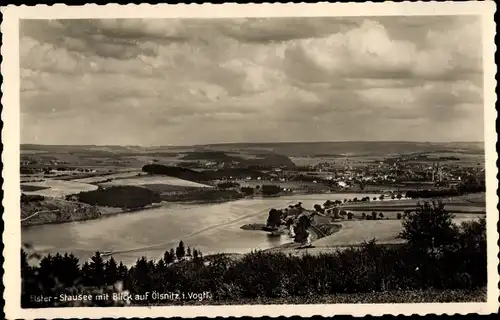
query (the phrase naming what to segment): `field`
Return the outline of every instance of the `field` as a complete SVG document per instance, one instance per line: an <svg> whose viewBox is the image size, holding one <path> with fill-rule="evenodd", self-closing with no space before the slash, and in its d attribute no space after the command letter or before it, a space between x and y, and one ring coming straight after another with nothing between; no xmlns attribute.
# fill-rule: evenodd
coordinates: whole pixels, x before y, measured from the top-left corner
<svg viewBox="0 0 500 320"><path fill-rule="evenodd" d="M85 183L70 181L48 179L43 181L37 182L31 182L22 184L22 188L26 188L41 187L45 189L33 191L22 191L27 194L32 194L41 195L47 197L53 197L58 198L66 196L66 195L78 193L82 191L89 191L96 190L97 186Z"/></svg>
<svg viewBox="0 0 500 320"><path fill-rule="evenodd" d="M342 206L346 210L358 212L363 211L367 213L372 211L393 212L400 212L402 213L406 210L414 210L418 203L422 203L424 201L430 201L433 199L404 199L400 200L395 200L373 201L362 203L349 203ZM454 213L486 213L485 202L485 193L480 193L478 194L471 194L462 196L440 199L445 204L448 211Z"/></svg>
<svg viewBox="0 0 500 320"><path fill-rule="evenodd" d="M300 189L316 190L318 191L325 190L329 190L329 187L319 183L308 182L296 181L287 181L281 182L283 181L259 180L236 180L235 182L239 183L243 187L251 187L255 188L256 186L269 185L278 185L282 188L291 188L295 190Z"/></svg>
<svg viewBox="0 0 500 320"><path fill-rule="evenodd" d="M72 181L76 182L87 183L91 184L96 183L110 179L112 180L116 179L129 178L138 176L140 174L145 174L140 170L132 170L134 171L129 171L121 172L110 174L98 175L90 177L85 178L73 179Z"/></svg>
<svg viewBox="0 0 500 320"><path fill-rule="evenodd" d="M126 185L138 186L145 185L162 185L162 184L171 186L188 187L207 188L211 188L211 186L194 182L166 176L142 176L138 177L119 179L108 182L100 184L105 187L107 186Z"/></svg>
<svg viewBox="0 0 500 320"><path fill-rule="evenodd" d="M291 159L296 165L301 166L311 166L316 165L320 163L329 163L333 167L340 168L344 166L349 165L355 167L382 161L387 157L383 156L366 156L354 155L348 156L342 155L334 156L330 156L316 155L318 156L306 157L291 157Z"/></svg>
<svg viewBox="0 0 500 320"><path fill-rule="evenodd" d="M298 249L296 245L286 245L268 250L288 254L297 255L312 254L313 255L330 252L333 250L341 250L353 246L357 246L375 239L377 243L397 245L405 243L403 239L397 238L402 229L402 225L401 220L392 219L388 220L359 220L335 222L343 227L339 231L331 235L319 239L312 242L312 247L304 249ZM480 215L458 215L452 221L459 226L461 222L475 220L481 217Z"/></svg>
<svg viewBox="0 0 500 320"><path fill-rule="evenodd" d="M25 184L21 184L21 191L24 192L33 192L42 190L47 189L50 187L38 186L31 185Z"/></svg>

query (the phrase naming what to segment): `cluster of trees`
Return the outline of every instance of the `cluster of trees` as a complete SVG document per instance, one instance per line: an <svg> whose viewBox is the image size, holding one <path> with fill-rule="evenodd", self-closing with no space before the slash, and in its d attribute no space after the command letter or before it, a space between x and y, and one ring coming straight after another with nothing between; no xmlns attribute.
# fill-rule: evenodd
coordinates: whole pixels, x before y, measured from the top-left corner
<svg viewBox="0 0 500 320"><path fill-rule="evenodd" d="M173 248L169 251L165 251L163 259L163 262L167 264L168 265L177 261L181 261L185 258L191 258L195 259L202 258L203 256L202 252L196 248L192 249L189 247L186 248L184 242L181 240L175 250Z"/></svg>
<svg viewBox="0 0 500 320"><path fill-rule="evenodd" d="M294 237L294 242L305 243L309 236L308 228L313 224L310 216L303 214L301 214L303 211L302 205L299 201L299 203L283 210L278 210L273 208L269 211L268 218L266 224L266 230L276 230L279 226L284 225L288 228L293 225ZM288 216L289 210L297 210L290 216Z"/></svg>
<svg viewBox="0 0 500 320"><path fill-rule="evenodd" d="M246 187L241 187L240 190L244 195L253 195L255 192L254 188L248 186Z"/></svg>
<svg viewBox="0 0 500 320"><path fill-rule="evenodd" d="M283 212L280 210L278 210L273 208L269 211L268 218L266 224L267 227L273 229L278 227L281 225L283 216Z"/></svg>
<svg viewBox="0 0 500 320"><path fill-rule="evenodd" d="M172 166L168 166L154 163L143 166L142 171L150 174L165 175L171 176L186 180L198 182L207 182L215 180L237 178L244 178L248 177L257 178L257 177L266 178L266 174L255 169L247 168L225 168L214 170L210 170L198 171L182 167Z"/></svg>
<svg viewBox="0 0 500 320"><path fill-rule="evenodd" d="M301 215L296 223L293 229L294 229L294 235L295 233L294 241L300 243L306 243L308 239L310 234L308 230L312 223L311 218L305 215Z"/></svg>
<svg viewBox="0 0 500 320"><path fill-rule="evenodd" d="M97 205L113 207L127 208L131 209L143 207L155 203L161 202L161 197L158 193L146 188L134 186L112 186L105 189L101 188L91 191L81 192L77 194L69 195L66 198L67 200L78 199L78 201L92 205Z"/></svg>
<svg viewBox="0 0 500 320"><path fill-rule="evenodd" d="M333 201L329 200L327 200L323 205L324 208L329 208L333 206L337 206L342 204L342 201L338 200Z"/></svg>
<svg viewBox="0 0 500 320"><path fill-rule="evenodd" d="M44 257L38 267L28 266L26 253L21 255L22 289L22 307L41 307L30 300L30 296L37 294L53 296L70 287L79 287L81 292L117 282L123 283L123 288L133 294L142 294L146 292L196 292L209 291L214 300L236 302L240 299L286 297L311 297L329 294L358 293L392 290L451 289L472 289L485 286L487 282L486 220L464 222L459 226L452 223L452 215L447 212L442 203L424 203L404 216L401 238L407 242L400 246L384 246L371 241L361 247L316 255L302 255L296 256L260 251L247 254L240 259L231 259L225 255L206 257L199 256L192 259L184 259L184 253L188 255L188 250L183 251L181 244L158 261L140 259L129 269L110 258L106 263L98 253L80 268L78 259L71 255ZM137 305L151 303L134 301ZM177 262L171 261L174 254Z"/></svg>
<svg viewBox="0 0 500 320"><path fill-rule="evenodd" d="M20 174L35 174L41 171L40 170L40 169L35 168L31 167L21 166L20 169Z"/></svg>
<svg viewBox="0 0 500 320"><path fill-rule="evenodd" d="M236 190L232 189L224 190L220 189L204 188L198 188L187 191L187 192L163 194L159 197L165 201L189 201L212 202L225 201L234 200L242 198L242 195Z"/></svg>
<svg viewBox="0 0 500 320"><path fill-rule="evenodd" d="M221 189L226 189L237 188L241 185L240 184L235 182L228 181L226 182L219 183L218 182L217 187Z"/></svg>
<svg viewBox="0 0 500 320"><path fill-rule="evenodd" d="M85 288L84 293L92 291L97 288L109 287L120 283L123 289L130 289L137 293L143 293L153 286L152 280L149 276L154 270L164 270L173 264L191 261L198 265L204 259L201 251L197 249L186 248L182 240L176 248L165 251L163 258L157 261L148 260L144 257L137 260L134 266L128 268L121 262L119 263L112 257L105 261L102 255L97 251L87 262L80 266L80 261L72 254L66 253L62 255L58 253L53 256L49 254L41 259L39 266L30 266L28 262L29 254L22 248L21 253L22 297L23 307L42 307L52 306L51 302L43 304L33 302L25 293L44 295L50 294L53 296L62 293L67 293L67 289L74 288L80 289ZM106 300L100 303L107 305Z"/></svg>
<svg viewBox="0 0 500 320"><path fill-rule="evenodd" d="M368 196L358 199L358 197L355 197L351 199L344 198L344 203L351 203L364 202L368 202L372 200L374 201L378 199L380 200L384 200L385 196L383 194L378 197L373 197L373 199L372 199ZM396 195L395 195L391 198L393 199L397 197L398 199L402 198L402 195L400 194ZM340 202L339 200L339 204L342 204L341 200ZM335 203L337 202L336 200Z"/></svg>
<svg viewBox="0 0 500 320"><path fill-rule="evenodd" d="M262 185L261 189L262 195L266 196L270 196L279 194L282 190L282 188L278 185Z"/></svg>
<svg viewBox="0 0 500 320"><path fill-rule="evenodd" d="M361 218L364 220L375 220L382 219L384 218L384 214L381 212L377 213L376 211L372 211L371 214L367 214L363 212L361 215Z"/></svg>
<svg viewBox="0 0 500 320"><path fill-rule="evenodd" d="M172 166L167 166L159 164L148 164L142 167L142 171L151 174L166 175L186 180L199 182L212 180L211 176L203 172L200 172L185 168Z"/></svg>
<svg viewBox="0 0 500 320"><path fill-rule="evenodd" d="M260 157L248 159L237 156L231 155L221 151L197 151L195 152L191 152L184 156L181 160L205 160L214 161L220 163L237 163L239 166L252 169L272 169L278 167L294 168L295 165L291 159L286 156L272 153L259 155Z"/></svg>
<svg viewBox="0 0 500 320"><path fill-rule="evenodd" d="M485 181L479 181L474 179L470 179L461 183L455 187L444 189L436 189L414 190L408 190L406 193L406 197L411 198L426 198L447 197L458 196L471 193L485 192Z"/></svg>
<svg viewBox="0 0 500 320"><path fill-rule="evenodd" d="M30 195L22 193L21 196L21 203L25 203L41 201L45 200L45 197L41 195Z"/></svg>
<svg viewBox="0 0 500 320"><path fill-rule="evenodd" d="M400 199L404 196L403 195L402 193L399 193L395 194L391 194L390 197L392 200L397 199L399 200ZM386 197L385 195L381 195L378 197L378 200L382 200L381 201L385 199ZM377 198L375 197L373 197L374 202L376 199L377 201Z"/></svg>

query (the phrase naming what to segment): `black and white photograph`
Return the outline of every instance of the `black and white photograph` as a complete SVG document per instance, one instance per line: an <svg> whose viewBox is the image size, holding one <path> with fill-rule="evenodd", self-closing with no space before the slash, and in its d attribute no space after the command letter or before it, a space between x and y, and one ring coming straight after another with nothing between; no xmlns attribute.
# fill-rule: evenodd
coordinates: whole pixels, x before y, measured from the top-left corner
<svg viewBox="0 0 500 320"><path fill-rule="evenodd" d="M19 243L11 260L20 273L18 297L20 309L60 309L104 307L138 311L163 307L245 306L280 305L290 307L308 305L313 316L315 305L352 305L356 308L376 304L426 304L423 314L444 303L470 303L472 312L498 309L498 292L491 291L491 270L497 278L497 234L490 234L498 222L495 142L495 109L494 78L486 78L485 61L493 61L492 52L485 52L485 19L492 19L494 6L476 4L478 9L460 14L403 14L347 15L275 16L205 16L129 17L87 17L63 16L18 19L18 67L16 155L12 154L18 169L9 169L17 184L4 183L4 190L12 187L19 211L5 211L17 223Z"/></svg>

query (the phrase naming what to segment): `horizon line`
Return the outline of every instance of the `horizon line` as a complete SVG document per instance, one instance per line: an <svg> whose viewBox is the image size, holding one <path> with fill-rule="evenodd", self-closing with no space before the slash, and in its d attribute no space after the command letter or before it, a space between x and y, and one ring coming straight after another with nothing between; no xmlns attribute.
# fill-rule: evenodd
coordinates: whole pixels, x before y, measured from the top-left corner
<svg viewBox="0 0 500 320"><path fill-rule="evenodd" d="M181 145L168 144L162 145L157 145L119 144L70 144L26 143L20 143L20 146L26 145L49 146L69 146L82 147L86 146L105 147L140 147L147 148L170 147L198 147L203 146L238 145L247 144L247 145L270 144L309 144L332 143L358 143L362 142L381 143L419 143L434 144L457 143L484 143L486 142L477 140L471 141L460 140L454 141L429 141L407 140L337 140L335 141L284 141L262 142L264 141L256 142L221 142L201 144Z"/></svg>

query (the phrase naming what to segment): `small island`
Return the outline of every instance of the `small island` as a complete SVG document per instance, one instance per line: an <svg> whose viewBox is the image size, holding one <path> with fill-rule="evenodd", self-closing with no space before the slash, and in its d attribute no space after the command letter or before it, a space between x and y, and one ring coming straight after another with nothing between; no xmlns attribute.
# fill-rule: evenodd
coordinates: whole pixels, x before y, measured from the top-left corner
<svg viewBox="0 0 500 320"><path fill-rule="evenodd" d="M342 225L333 223L336 216L331 216L323 214L324 210L319 210L319 207L314 210L308 210L303 208L301 202L298 203L283 209L270 209L266 224L260 223L254 223L241 226L242 230L264 231L269 233L269 236L276 236L289 235L299 247L310 246L312 241L332 234L339 231Z"/></svg>

